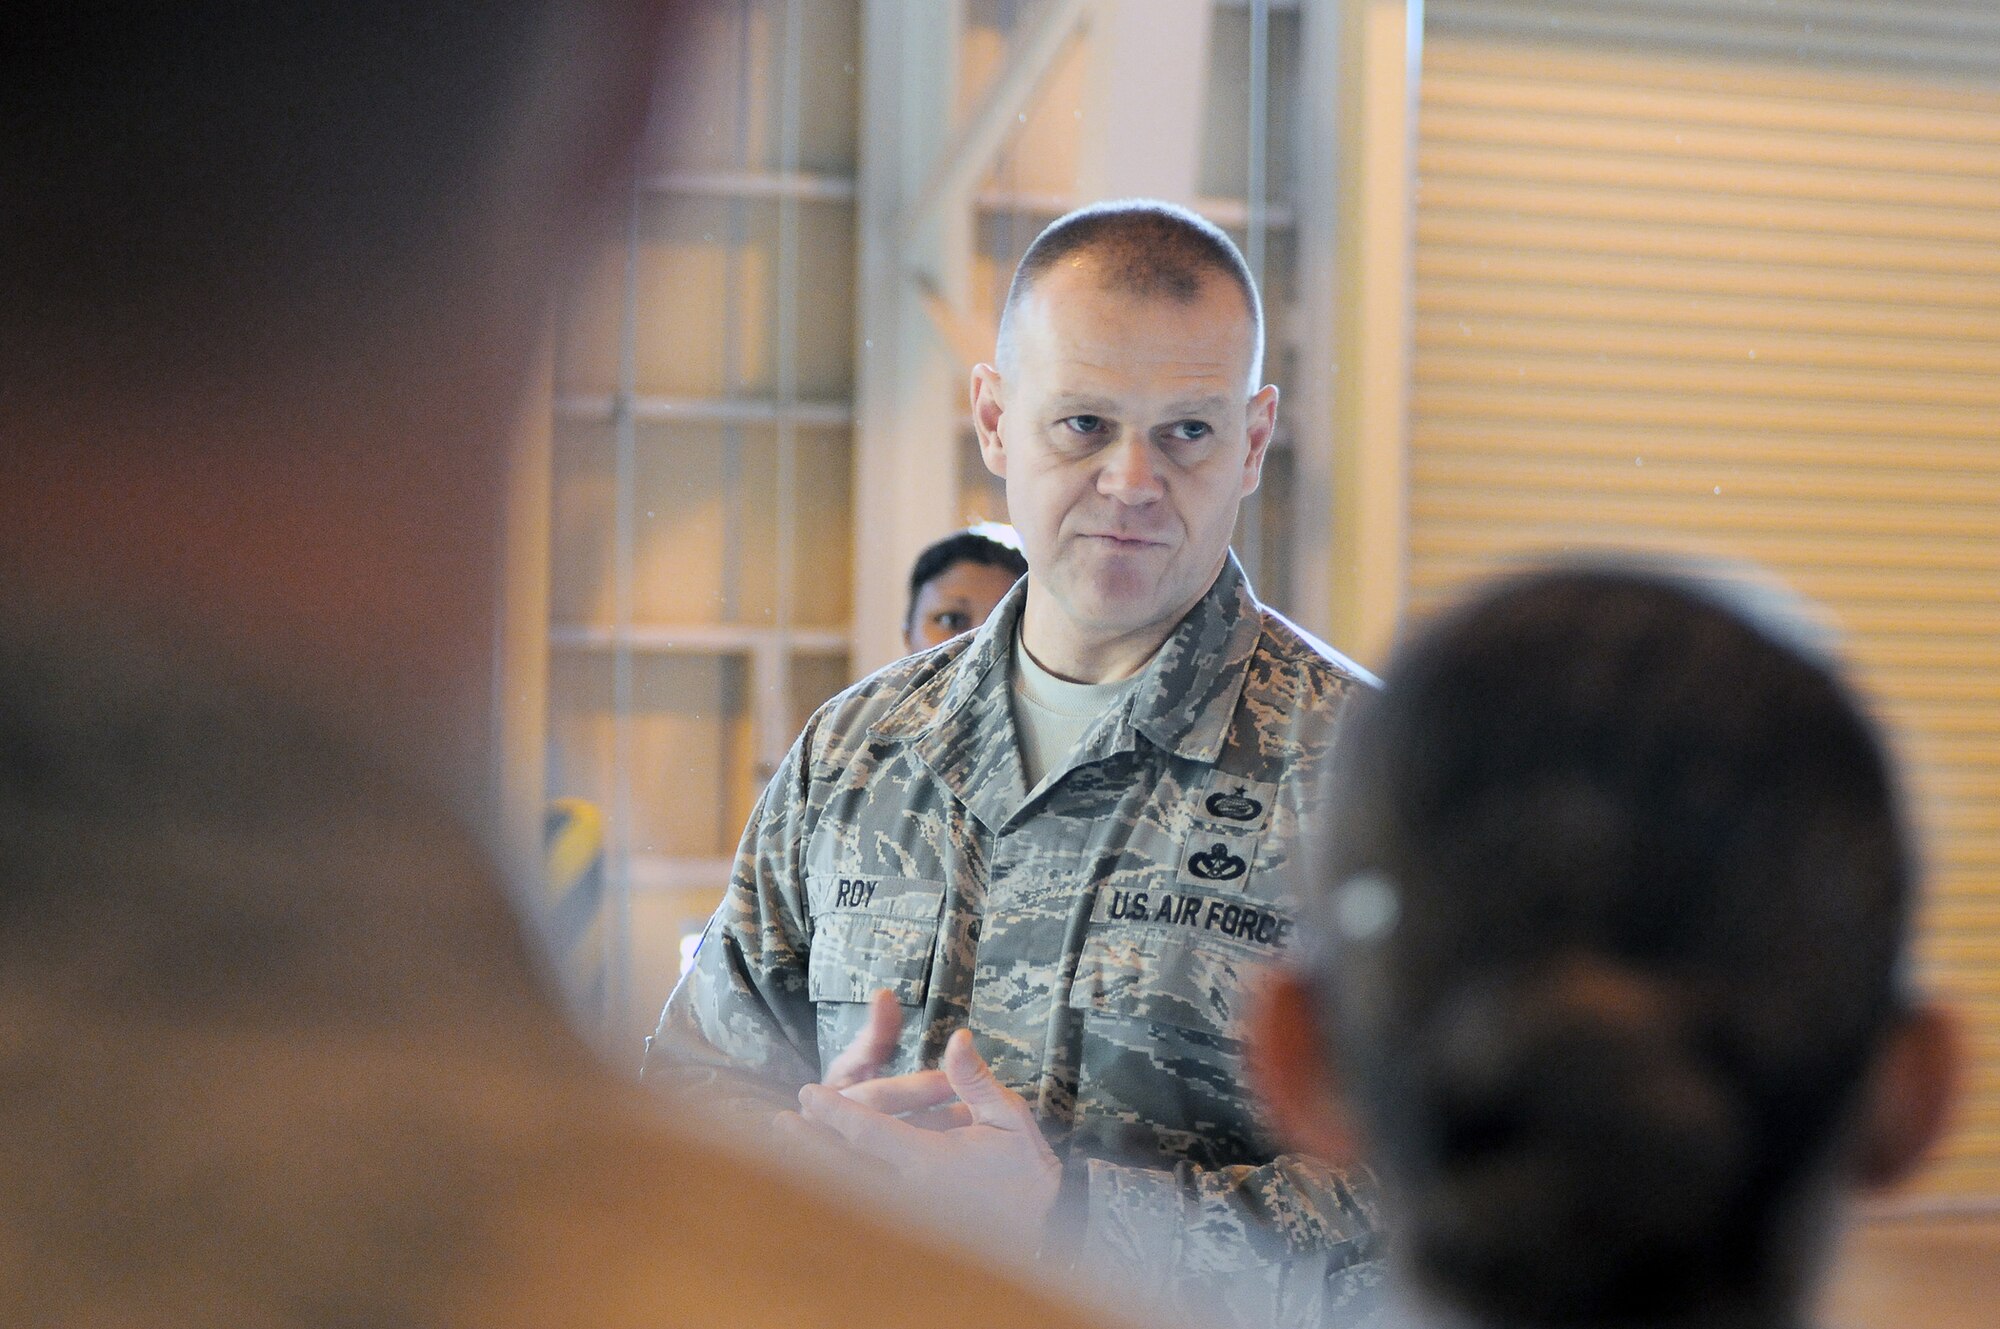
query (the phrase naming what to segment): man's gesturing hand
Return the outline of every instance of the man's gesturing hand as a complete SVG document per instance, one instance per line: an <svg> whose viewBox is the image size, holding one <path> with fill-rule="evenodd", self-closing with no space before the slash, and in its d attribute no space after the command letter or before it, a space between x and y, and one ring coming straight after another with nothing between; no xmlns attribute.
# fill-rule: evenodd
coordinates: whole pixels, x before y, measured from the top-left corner
<svg viewBox="0 0 2000 1329"><path fill-rule="evenodd" d="M901 1008L893 992L883 987L870 996L865 1024L848 1046L825 1067L821 1083L835 1089L845 1089L873 1078L897 1050L902 1018Z"/></svg>
<svg viewBox="0 0 2000 1329"><path fill-rule="evenodd" d="M822 1085L807 1085L799 1094L805 1121L835 1132L852 1150L880 1161L928 1197L949 1200L980 1198L1032 1241L1055 1201L1061 1184L1061 1164L1049 1148L1026 1100L1000 1083L974 1048L970 1031L961 1029L949 1039L938 1070L866 1082L841 1092ZM944 1108L967 1123L940 1130L925 1129L899 1117L902 1113L930 1113Z"/></svg>
<svg viewBox="0 0 2000 1329"><path fill-rule="evenodd" d="M875 1083L874 1078L898 1048L903 1012L891 989L877 989L870 995L863 1027L845 1049L825 1066L821 1083L833 1090L843 1090L865 1083ZM853 1165L857 1161L838 1134L795 1113L783 1111L773 1123L778 1143L796 1152L801 1159Z"/></svg>

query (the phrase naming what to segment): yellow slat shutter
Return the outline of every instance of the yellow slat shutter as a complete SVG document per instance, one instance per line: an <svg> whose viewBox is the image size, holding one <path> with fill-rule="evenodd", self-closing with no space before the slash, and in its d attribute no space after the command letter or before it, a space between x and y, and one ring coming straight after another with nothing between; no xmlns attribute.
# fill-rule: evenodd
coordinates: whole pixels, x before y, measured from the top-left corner
<svg viewBox="0 0 2000 1329"><path fill-rule="evenodd" d="M1421 614L1469 579L1529 553L1630 544L1754 560L1826 605L1899 744L1916 786L1931 875L1923 948L1926 976L1969 1012L1976 1064L1956 1129L1922 1185L1935 1200L2000 1198L2000 341L2000 18L1983 6L1793 0L1746 11L1714 0L1602 0L1589 4L1430 0L1420 103L1409 545L1411 607Z"/></svg>

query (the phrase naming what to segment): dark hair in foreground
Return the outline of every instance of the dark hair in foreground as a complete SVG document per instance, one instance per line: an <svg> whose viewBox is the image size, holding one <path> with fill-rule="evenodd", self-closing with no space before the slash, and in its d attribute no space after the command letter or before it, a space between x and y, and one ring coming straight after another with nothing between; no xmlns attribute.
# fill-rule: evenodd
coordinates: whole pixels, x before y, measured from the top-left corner
<svg viewBox="0 0 2000 1329"><path fill-rule="evenodd" d="M925 585L958 564L969 563L998 567L1011 572L1016 579L1028 573L1026 558L1018 548L1002 542L974 527L955 532L928 545L917 557L910 572L904 626L907 631L914 618L918 596Z"/></svg>
<svg viewBox="0 0 2000 1329"><path fill-rule="evenodd" d="M1403 649L1344 737L1330 838L1323 949L1312 963L1344 1081L1375 1153L1404 1266L1419 1286L1472 1316L1553 1324L1649 1317L1770 1294L1856 1105L1868 1062L1897 1005L1896 966L1906 939L1914 873L1892 772L1869 722L1830 665L1718 589L1626 567L1581 567L1505 581L1434 623Z"/></svg>
<svg viewBox="0 0 2000 1329"><path fill-rule="evenodd" d="M425 276L463 244L466 219L477 214L480 175L514 130L510 117L532 92L538 44L557 0L495 0L483 4L351 6L308 0L232 3L56 5L36 1L10 17L8 39L0 44L0 177L9 182L0 209L0 318L15 326L89 329L88 340L116 334L137 348L232 328L232 335L288 335L306 307L320 320L340 309L366 327L363 311L409 286L428 291Z"/></svg>
<svg viewBox="0 0 2000 1329"><path fill-rule="evenodd" d="M1087 252L1098 259L1105 282L1131 295L1187 303L1196 300L1206 276L1218 274L1232 283L1243 296L1254 330L1253 366L1261 365L1264 341L1263 312L1254 277L1240 250L1225 231L1188 209L1157 200L1135 199L1099 203L1075 210L1049 224L1030 245L1015 269L1004 305L998 339L1001 359L1008 356L1014 312L1042 276L1065 259Z"/></svg>

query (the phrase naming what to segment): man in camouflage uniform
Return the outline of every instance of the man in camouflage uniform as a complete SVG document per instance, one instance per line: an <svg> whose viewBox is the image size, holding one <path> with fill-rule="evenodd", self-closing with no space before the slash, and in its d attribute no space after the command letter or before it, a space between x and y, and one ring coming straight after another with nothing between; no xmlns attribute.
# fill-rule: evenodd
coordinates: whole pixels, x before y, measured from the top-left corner
<svg viewBox="0 0 2000 1329"><path fill-rule="evenodd" d="M730 889L649 1048L648 1080L763 1105L791 1134L830 1138L937 1197L958 1198L1024 1230L1042 1256L1117 1277L1209 1322L1308 1324L1359 1320L1374 1281L1372 1189L1363 1174L1273 1149L1243 1086L1240 1022L1250 987L1286 950L1303 866L1299 838L1344 701L1369 676L1256 601L1227 545L1239 503L1255 486L1275 420L1276 388L1257 389L1263 329L1253 283L1227 236L1177 208L1121 203L1060 219L1029 249L1010 292L995 365L975 369L972 401L984 459L1004 479L1031 568L979 631L883 669L820 708L770 784L747 830Z"/></svg>

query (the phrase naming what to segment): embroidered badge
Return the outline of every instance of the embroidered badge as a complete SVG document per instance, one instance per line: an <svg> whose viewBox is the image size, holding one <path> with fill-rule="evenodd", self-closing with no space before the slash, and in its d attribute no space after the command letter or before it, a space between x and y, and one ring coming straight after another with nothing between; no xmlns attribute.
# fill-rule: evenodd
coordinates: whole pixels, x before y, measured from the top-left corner
<svg viewBox="0 0 2000 1329"><path fill-rule="evenodd" d="M1232 792L1221 792L1210 794L1205 801L1204 806L1211 816L1234 822L1251 822L1259 818L1265 809L1263 803L1247 793L1247 785L1238 782Z"/></svg>
<svg viewBox="0 0 2000 1329"><path fill-rule="evenodd" d="M1195 831L1198 838L1213 839L1218 834L1227 838L1257 833L1269 821L1277 791L1276 784L1254 780L1212 768L1192 791L1191 822L1198 826L1205 824L1213 829L1207 832Z"/></svg>
<svg viewBox="0 0 2000 1329"><path fill-rule="evenodd" d="M1198 851L1188 858L1187 869L1190 876L1203 881L1228 881L1243 876L1249 864L1243 857L1231 853L1226 843L1216 842L1207 851Z"/></svg>

